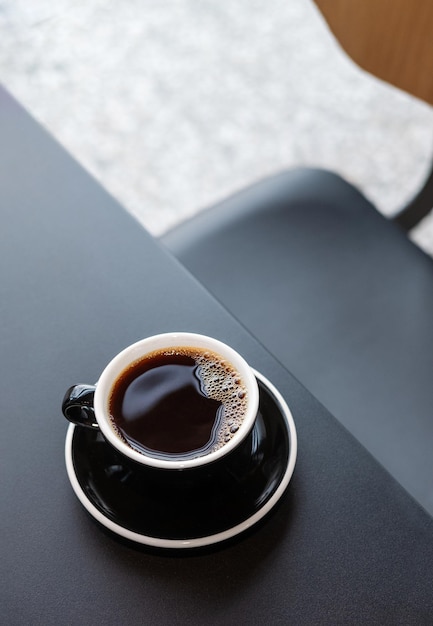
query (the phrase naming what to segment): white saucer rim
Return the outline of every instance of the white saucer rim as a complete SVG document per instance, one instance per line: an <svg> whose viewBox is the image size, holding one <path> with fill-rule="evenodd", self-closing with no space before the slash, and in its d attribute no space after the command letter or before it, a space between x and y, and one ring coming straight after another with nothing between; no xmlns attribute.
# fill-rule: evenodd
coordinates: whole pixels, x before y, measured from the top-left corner
<svg viewBox="0 0 433 626"><path fill-rule="evenodd" d="M244 532L264 518L274 507L285 491L292 477L297 457L297 433L292 414L284 398L278 390L264 375L253 369L255 376L266 386L280 406L289 434L290 443L289 456L283 478L272 496L259 510L242 522L221 532L202 537L187 539L167 539L146 535L129 530L107 518L89 499L79 484L74 468L72 456L72 443L75 424L70 424L67 432L65 444L65 460L68 477L76 496L91 516L108 529L118 535L133 542L151 547L175 549L200 548L223 542Z"/></svg>

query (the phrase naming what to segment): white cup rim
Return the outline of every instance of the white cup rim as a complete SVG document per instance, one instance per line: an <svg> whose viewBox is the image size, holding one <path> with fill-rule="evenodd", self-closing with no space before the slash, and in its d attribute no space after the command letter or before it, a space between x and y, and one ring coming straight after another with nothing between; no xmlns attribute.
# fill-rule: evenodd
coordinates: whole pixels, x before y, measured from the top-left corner
<svg viewBox="0 0 433 626"><path fill-rule="evenodd" d="M239 445L251 430L257 415L259 402L259 393L257 381L253 371L242 356L232 348L219 340L205 335L188 332L170 332L151 336L141 340L127 347L115 356L108 364L102 373L96 386L94 401L95 416L99 427L106 440L122 454L141 464L162 469L172 469L176 470L200 467L216 461L224 457ZM193 458L164 459L151 456L134 449L119 437L109 415L108 407L110 392L115 381L128 366L147 354L159 349L174 348L187 346L209 350L218 354L230 363L240 375L247 389L247 409L240 427L231 440L218 449L207 454Z"/></svg>

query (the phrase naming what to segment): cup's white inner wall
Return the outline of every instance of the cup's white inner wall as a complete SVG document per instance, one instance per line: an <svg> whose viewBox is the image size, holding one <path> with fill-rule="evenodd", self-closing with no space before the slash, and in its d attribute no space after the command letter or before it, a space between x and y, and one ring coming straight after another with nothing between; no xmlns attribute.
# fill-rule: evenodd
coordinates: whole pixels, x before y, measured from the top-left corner
<svg viewBox="0 0 433 626"><path fill-rule="evenodd" d="M138 462L156 467L176 469L201 466L224 456L236 447L250 431L257 415L259 395L257 382L253 372L241 355L229 346L213 338L193 333L166 333L144 339L124 349L109 363L102 373L97 385L95 395L95 413L100 429L107 440L123 454ZM228 361L240 375L247 389L248 397L247 410L240 429L230 441L217 450L206 455L192 459L184 460L164 460L148 456L132 448L118 436L110 419L108 408L109 397L114 382L122 372L135 361L156 350L168 348L184 347L186 346L197 347L215 352Z"/></svg>

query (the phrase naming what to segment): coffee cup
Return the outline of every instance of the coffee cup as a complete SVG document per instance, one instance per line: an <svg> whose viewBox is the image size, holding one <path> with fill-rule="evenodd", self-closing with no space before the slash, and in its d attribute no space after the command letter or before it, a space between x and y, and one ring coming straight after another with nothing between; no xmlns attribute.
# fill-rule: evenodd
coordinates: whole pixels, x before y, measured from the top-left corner
<svg viewBox="0 0 433 626"><path fill-rule="evenodd" d="M257 381L253 371L241 355L228 345L214 338L189 332L173 332L148 337L125 348L110 361L103 371L96 385L74 385L66 392L62 406L65 417L78 426L99 429L106 441L125 457L143 466L168 470L200 468L221 461L236 450L251 431L257 415L259 403L259 393Z"/></svg>

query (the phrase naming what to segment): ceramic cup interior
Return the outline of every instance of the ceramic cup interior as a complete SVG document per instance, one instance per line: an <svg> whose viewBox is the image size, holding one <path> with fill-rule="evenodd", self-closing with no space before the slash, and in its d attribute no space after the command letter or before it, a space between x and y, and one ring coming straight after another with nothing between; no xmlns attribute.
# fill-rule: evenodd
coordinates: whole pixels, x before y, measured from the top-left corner
<svg viewBox="0 0 433 626"><path fill-rule="evenodd" d="M251 430L257 414L259 401L258 385L254 373L242 356L232 348L219 340L203 335L186 332L172 332L149 337L131 345L115 356L106 367L99 378L94 395L94 413L98 427L108 442L124 455L141 464L163 469L182 469L200 467L214 462L228 454L240 444ZM203 354L217 355L221 361L227 364L240 378L242 387L246 392L242 417L234 435L220 446L194 458L172 455L168 458L159 458L130 446L119 434L110 415L109 405L113 387L123 372L142 359L156 351L171 350L182 350L186 348L199 351Z"/></svg>

